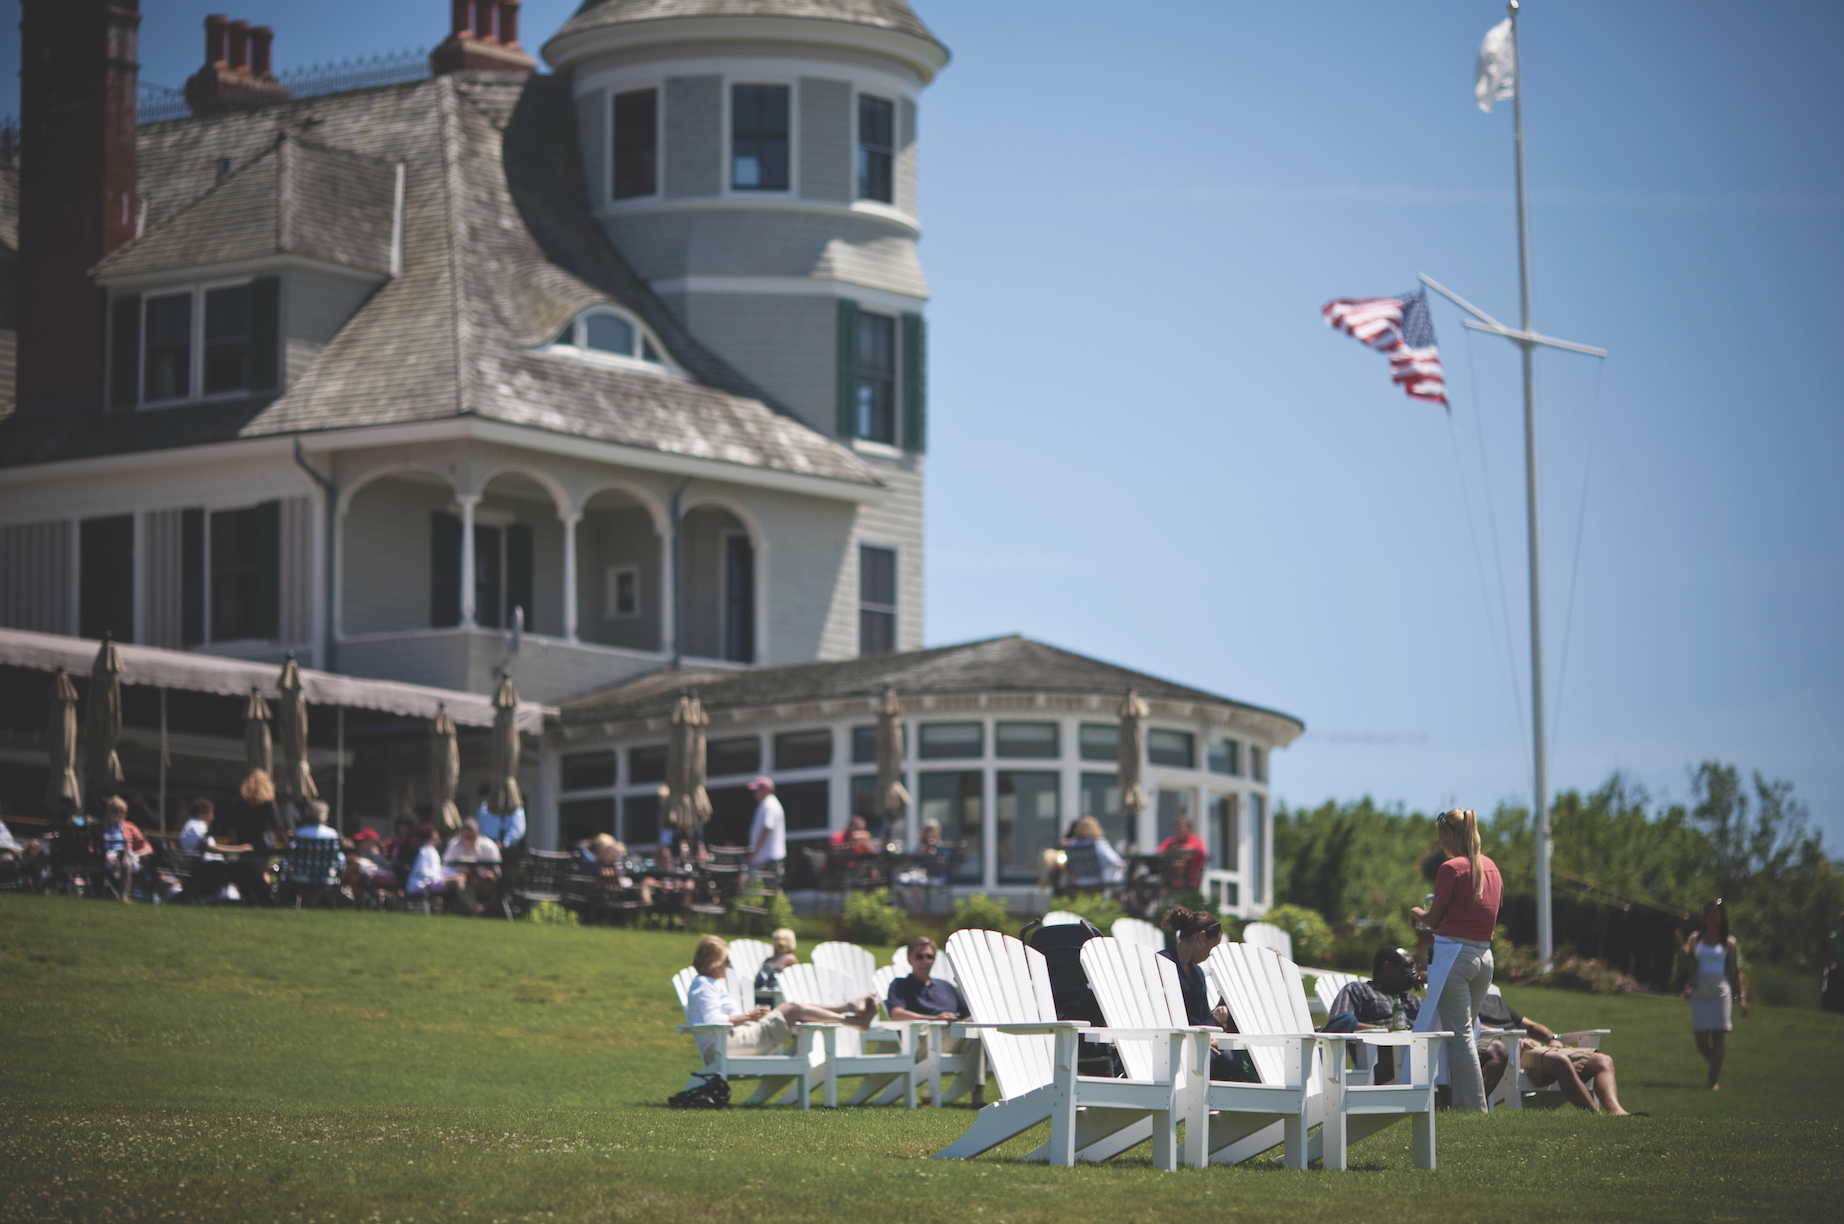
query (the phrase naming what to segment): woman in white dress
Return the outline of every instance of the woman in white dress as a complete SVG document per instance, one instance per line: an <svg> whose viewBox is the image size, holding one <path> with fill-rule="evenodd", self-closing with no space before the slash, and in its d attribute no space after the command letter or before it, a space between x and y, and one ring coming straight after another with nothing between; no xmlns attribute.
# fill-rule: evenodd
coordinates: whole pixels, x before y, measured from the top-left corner
<svg viewBox="0 0 1844 1224"><path fill-rule="evenodd" d="M1718 1091L1727 1033L1732 1029L1731 1000L1739 1004L1743 1017L1748 1015L1748 997L1740 975L1738 944L1730 933L1726 909L1720 897L1705 906L1702 929L1687 941L1680 953L1691 980L1683 993L1692 1000L1693 1030L1698 1050L1708 1065L1707 1088Z"/></svg>

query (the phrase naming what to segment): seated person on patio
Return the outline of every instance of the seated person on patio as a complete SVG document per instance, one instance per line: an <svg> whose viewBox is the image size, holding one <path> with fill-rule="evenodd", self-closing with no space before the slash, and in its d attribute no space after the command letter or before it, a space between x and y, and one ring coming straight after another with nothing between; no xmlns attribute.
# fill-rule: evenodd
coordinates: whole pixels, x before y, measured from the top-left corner
<svg viewBox="0 0 1844 1224"><path fill-rule="evenodd" d="M347 866L343 878L346 884L356 889L384 890L394 892L402 887L402 882L385 851L376 831L369 828L361 828L354 834L351 854L347 856Z"/></svg>
<svg viewBox="0 0 1844 1224"><path fill-rule="evenodd" d="M236 901L242 899L240 884L232 882L230 868L223 856L227 854L245 854L252 850L251 845L218 843L210 832L216 817L213 805L209 799L199 798L192 801L189 811L191 817L181 829L179 847L182 853L200 857L194 876L196 892L206 900ZM260 884L260 871L251 864L238 863L241 884L249 885L249 872L255 870ZM265 884L260 891L266 895Z"/></svg>
<svg viewBox="0 0 1844 1224"><path fill-rule="evenodd" d="M696 887L696 881L679 866L670 842L662 842L654 855L652 869L639 882L640 896L643 906L665 910L679 909L691 899Z"/></svg>
<svg viewBox="0 0 1844 1224"><path fill-rule="evenodd" d="M447 885L448 874L442 862L440 833L431 823L416 827L420 845L406 879L404 891L407 896L425 896L441 894Z"/></svg>
<svg viewBox="0 0 1844 1224"><path fill-rule="evenodd" d="M846 1024L866 1030L878 1015L877 1001L872 995L829 1007L785 1002L772 1009L762 1005L743 1013L724 982L723 973L730 967L728 943L717 935L703 935L698 944L692 961L698 975L693 979L687 1002L688 1023L695 1025L728 1022L732 1027L727 1040L727 1053L738 1055L773 1055L791 1038L791 1025L805 1023ZM700 1045L709 1061L712 1053L700 1035Z"/></svg>
<svg viewBox="0 0 1844 1224"><path fill-rule="evenodd" d="M1204 842L1195 832L1188 815L1180 814L1175 821L1172 836L1160 843L1156 853L1168 864L1168 869L1177 864L1177 877L1171 881L1175 886L1190 890L1199 888L1208 857L1208 851Z"/></svg>
<svg viewBox="0 0 1844 1224"><path fill-rule="evenodd" d="M1563 1095L1578 1108L1620 1116L1629 1115L1620 1104L1612 1056L1602 1052L1564 1045L1548 1026L1515 1012L1501 997L1489 995L1480 1010L1481 1023L1495 1027L1524 1029L1529 1034L1520 1040L1520 1067L1538 1089L1557 1083ZM1489 1040L1479 1052L1487 1094L1495 1088L1510 1066L1504 1038ZM1451 1091L1442 1086L1437 1095Z"/></svg>
<svg viewBox="0 0 1844 1224"><path fill-rule="evenodd" d="M1069 886L1077 889L1106 887L1120 884L1124 879L1125 861L1105 837L1099 820L1091 815L1079 818L1072 830L1072 835L1065 848Z"/></svg>
<svg viewBox="0 0 1844 1224"><path fill-rule="evenodd" d="M931 977L940 952L931 938L920 937L909 942L908 953L911 975L891 980L884 1006L892 1020L931 1020L954 1021L967 1019L971 1011L955 983ZM971 1039L944 1035L940 1053L951 1055L966 1052ZM973 1091L973 1107L977 1109L983 1106L983 1083Z"/></svg>
<svg viewBox="0 0 1844 1224"><path fill-rule="evenodd" d="M307 878L304 872L297 869L292 857L288 867L288 874L299 895L314 903L325 897L329 890L336 887L346 866L346 856L337 847L340 841L339 834L329 823L329 807L324 801L315 800L307 802L294 836L292 855L299 856L301 843L329 840L335 847L333 862L326 874L317 878Z"/></svg>
<svg viewBox="0 0 1844 1224"><path fill-rule="evenodd" d="M928 889L946 886L951 868L953 849L942 842L940 821L928 817L920 826L919 839L910 856L910 866L898 873L893 880L893 890L902 909L912 913L925 911Z"/></svg>
<svg viewBox="0 0 1844 1224"><path fill-rule="evenodd" d="M1373 955L1373 979L1349 983L1334 997L1321 1032L1353 1032L1363 1028L1388 1028L1393 1014L1395 997L1403 996L1406 1019L1412 1024L1418 1015L1422 999L1413 990L1425 986L1426 976L1409 954L1401 948L1383 947ZM1387 1047L1374 1047L1376 1054L1374 1084L1389 1084L1394 1080L1394 1050Z"/></svg>
<svg viewBox="0 0 1844 1224"><path fill-rule="evenodd" d="M836 848L850 849L853 853L871 853L876 848L870 844L870 836L866 819L859 815L852 815L844 828L831 835L830 844Z"/></svg>
<svg viewBox="0 0 1844 1224"><path fill-rule="evenodd" d="M483 783L477 789L479 805L474 819L481 833L506 851L511 851L522 843L526 835L526 815L522 806L517 807L509 814L502 817L492 812L489 805L492 789L489 784Z"/></svg>
<svg viewBox="0 0 1844 1224"><path fill-rule="evenodd" d="M754 980L754 989L759 992L776 991L780 990L778 977L780 970L798 963L796 933L789 928L778 928L771 934L772 952L763 961Z"/></svg>
<svg viewBox="0 0 1844 1224"><path fill-rule="evenodd" d="M493 840L482 835L477 820L470 818L464 820L459 834L449 842L441 857L448 870L447 890L460 901L463 908L476 915L483 913L483 907L494 905L498 899L499 868L502 860L499 846Z"/></svg>
<svg viewBox="0 0 1844 1224"><path fill-rule="evenodd" d="M1232 1032L1236 1031L1226 1004L1211 1008L1202 964L1222 940L1221 920L1207 912L1174 905L1165 912L1161 925L1174 936L1175 950L1162 950L1156 954L1176 964L1189 1024ZM1258 1077L1247 1051L1221 1049L1213 1036L1210 1047L1210 1078L1217 1081L1258 1082Z"/></svg>
<svg viewBox="0 0 1844 1224"><path fill-rule="evenodd" d="M121 899L127 901L132 890L134 877L141 859L152 852L151 844L139 828L126 819L128 808L126 801L119 796L111 796L105 804L101 835L104 858Z"/></svg>

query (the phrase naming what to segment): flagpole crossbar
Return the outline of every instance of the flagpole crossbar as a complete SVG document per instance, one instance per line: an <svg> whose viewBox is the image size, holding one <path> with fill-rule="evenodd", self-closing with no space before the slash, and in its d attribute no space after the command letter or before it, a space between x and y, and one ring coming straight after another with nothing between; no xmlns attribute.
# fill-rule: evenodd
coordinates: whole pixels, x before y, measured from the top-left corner
<svg viewBox="0 0 1844 1224"><path fill-rule="evenodd" d="M1492 326L1472 320L1463 320L1463 326L1469 329L1502 336L1520 344L1546 346L1603 358L1608 355L1605 349L1552 338L1537 333L1521 331L1501 326Z"/></svg>

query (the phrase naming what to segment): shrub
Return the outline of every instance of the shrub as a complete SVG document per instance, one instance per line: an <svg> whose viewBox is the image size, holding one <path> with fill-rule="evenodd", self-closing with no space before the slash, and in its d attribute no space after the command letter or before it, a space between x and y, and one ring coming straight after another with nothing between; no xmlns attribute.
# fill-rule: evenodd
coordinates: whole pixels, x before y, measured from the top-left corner
<svg viewBox="0 0 1844 1224"><path fill-rule="evenodd" d="M1558 953L1548 972L1543 972L1535 945L1515 946L1505 943L1502 948L1494 947L1494 979L1516 985L1534 985L1601 993L1629 993L1637 989L1638 981L1597 958L1584 958L1572 953Z"/></svg>
<svg viewBox="0 0 1844 1224"><path fill-rule="evenodd" d="M953 914L948 926L949 933L964 929L986 929L1004 931L1009 923L1009 900L1005 898L993 899L983 892L957 900L954 904Z"/></svg>
<svg viewBox="0 0 1844 1224"><path fill-rule="evenodd" d="M1117 902L1101 894L1087 894L1063 898L1058 908L1081 917L1107 933L1111 930L1112 923L1122 916L1121 909Z"/></svg>
<svg viewBox="0 0 1844 1224"><path fill-rule="evenodd" d="M554 901L538 901L525 913L526 920L545 925L575 926L579 924L578 914Z"/></svg>
<svg viewBox="0 0 1844 1224"><path fill-rule="evenodd" d="M899 913L891 903L888 887L874 890L854 892L846 896L843 915L846 927L857 943L881 946L895 943L901 921Z"/></svg>
<svg viewBox="0 0 1844 1224"><path fill-rule="evenodd" d="M1262 920L1287 932L1292 940L1295 963L1310 965L1323 965L1331 957L1333 949L1333 934L1323 916L1315 910L1295 905L1277 905L1268 910Z"/></svg>
<svg viewBox="0 0 1844 1224"><path fill-rule="evenodd" d="M782 928L793 928L796 916L791 902L784 892L777 892L769 903L767 919L770 930Z"/></svg>

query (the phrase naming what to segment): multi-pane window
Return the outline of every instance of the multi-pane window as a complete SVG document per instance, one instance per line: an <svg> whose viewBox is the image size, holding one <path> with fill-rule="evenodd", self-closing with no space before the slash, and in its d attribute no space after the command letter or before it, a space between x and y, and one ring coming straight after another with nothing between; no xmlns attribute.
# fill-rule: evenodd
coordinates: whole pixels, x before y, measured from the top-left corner
<svg viewBox="0 0 1844 1224"><path fill-rule="evenodd" d="M1061 822L1059 774L1053 771L999 770L996 779L996 825L999 880L1010 883L1022 883L1036 880L1041 867L1043 852L1057 848Z"/></svg>
<svg viewBox="0 0 1844 1224"><path fill-rule="evenodd" d="M560 789L567 792L602 789L614 786L616 781L616 755L611 749L562 755L560 769Z"/></svg>
<svg viewBox="0 0 1844 1224"><path fill-rule="evenodd" d="M261 532L258 511L253 509L213 512L209 518L210 542L210 637L216 642L267 636L262 620L261 561Z"/></svg>
<svg viewBox="0 0 1844 1224"><path fill-rule="evenodd" d="M1207 767L1212 772L1229 776L1240 776L1239 743L1232 739L1220 739L1209 744L1207 759Z"/></svg>
<svg viewBox="0 0 1844 1224"><path fill-rule="evenodd" d="M1211 799L1210 806L1216 865L1221 870L1234 871L1239 867L1240 837L1238 795L1217 795Z"/></svg>
<svg viewBox="0 0 1844 1224"><path fill-rule="evenodd" d="M774 736L774 766L776 770L786 770L829 766L832 762L833 743L831 729L822 729L782 733Z"/></svg>
<svg viewBox="0 0 1844 1224"><path fill-rule="evenodd" d="M632 565L606 568L604 579L604 620L611 620L632 618L639 615L639 569Z"/></svg>
<svg viewBox="0 0 1844 1224"><path fill-rule="evenodd" d="M757 773L761 766L761 741L756 735L708 740L706 747L706 770L709 777Z"/></svg>
<svg viewBox="0 0 1844 1224"><path fill-rule="evenodd" d="M664 364L660 354L650 338L631 319L603 308L596 308L583 314L565 326L552 343L556 346L576 349L581 351L636 359L655 364Z"/></svg>
<svg viewBox="0 0 1844 1224"><path fill-rule="evenodd" d="M250 287L246 284L209 290L205 294L203 393L209 395L242 390L248 386L248 367L250 343Z"/></svg>
<svg viewBox="0 0 1844 1224"><path fill-rule="evenodd" d="M1252 898L1255 904L1263 903L1266 896L1267 817L1265 796L1253 794L1249 796L1250 815Z"/></svg>
<svg viewBox="0 0 1844 1224"><path fill-rule="evenodd" d="M1079 727L1079 751L1082 760L1114 762L1118 759L1119 727L1111 724L1084 724Z"/></svg>
<svg viewBox="0 0 1844 1224"><path fill-rule="evenodd" d="M1004 758L1054 759L1060 756L1058 725L1054 722L1002 722L995 725L995 755Z"/></svg>
<svg viewBox="0 0 1844 1224"><path fill-rule="evenodd" d="M890 652L896 649L897 550L869 545L860 545L860 654L865 655Z"/></svg>
<svg viewBox="0 0 1844 1224"><path fill-rule="evenodd" d="M859 315L858 386L858 437L893 445L896 440L897 410L897 354L896 321L894 317L865 312Z"/></svg>
<svg viewBox="0 0 1844 1224"><path fill-rule="evenodd" d="M860 95L858 110L859 137L858 150L858 198L886 203L893 202L894 128L894 104L889 100L868 95Z"/></svg>
<svg viewBox="0 0 1844 1224"><path fill-rule="evenodd" d="M946 759L972 757L976 758L984 755L983 723L978 722L924 723L919 730L918 756L924 759Z"/></svg>
<svg viewBox="0 0 1844 1224"><path fill-rule="evenodd" d="M732 86L732 165L731 188L738 190L787 191L789 186L789 135L790 91L787 85L753 85L740 84Z"/></svg>
<svg viewBox="0 0 1844 1224"><path fill-rule="evenodd" d="M151 402L183 398L190 396L192 296L189 292L148 298L146 305L144 373L145 380L143 400Z"/></svg>
<svg viewBox="0 0 1844 1224"><path fill-rule="evenodd" d="M955 882L977 884L983 880L983 773L978 770L961 771L924 772L919 775L918 813L921 819L937 821L941 827L943 843L957 848L953 877Z"/></svg>
<svg viewBox="0 0 1844 1224"><path fill-rule="evenodd" d="M511 628L516 610L522 610L523 626L531 628L534 618L534 533L531 526L513 523L502 526L476 524L474 528L475 621L480 626L490 628Z"/></svg>
<svg viewBox="0 0 1844 1224"><path fill-rule="evenodd" d="M1267 780L1267 771L1266 752L1261 746L1250 744L1249 749L1249 759L1250 775L1253 780L1265 784Z"/></svg>
<svg viewBox="0 0 1844 1224"><path fill-rule="evenodd" d="M617 200L652 195L657 192L658 98L657 90L649 88L615 95L613 103L613 194Z"/></svg>
<svg viewBox="0 0 1844 1224"><path fill-rule="evenodd" d="M1155 728L1149 730L1147 739L1148 761L1154 765L1191 769L1195 767L1194 737L1191 733Z"/></svg>
<svg viewBox="0 0 1844 1224"><path fill-rule="evenodd" d="M753 662L755 617L753 544L745 535L731 535L724 538L724 578L723 627L724 659L737 662Z"/></svg>

